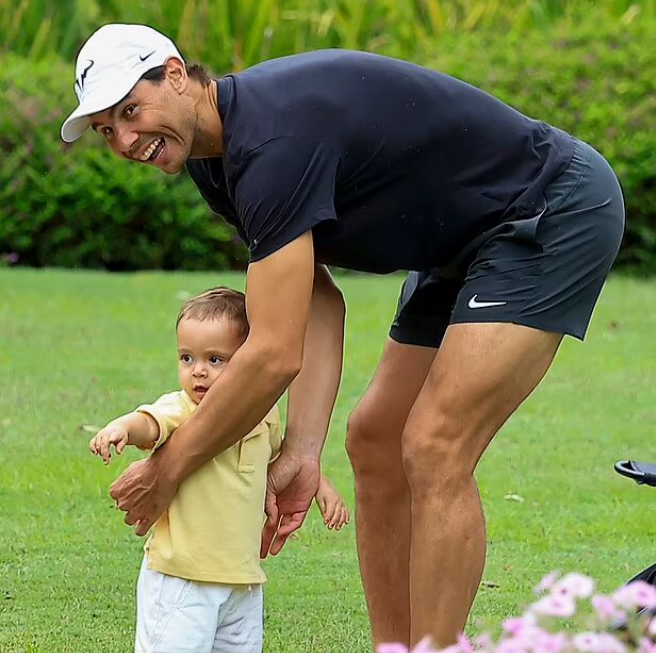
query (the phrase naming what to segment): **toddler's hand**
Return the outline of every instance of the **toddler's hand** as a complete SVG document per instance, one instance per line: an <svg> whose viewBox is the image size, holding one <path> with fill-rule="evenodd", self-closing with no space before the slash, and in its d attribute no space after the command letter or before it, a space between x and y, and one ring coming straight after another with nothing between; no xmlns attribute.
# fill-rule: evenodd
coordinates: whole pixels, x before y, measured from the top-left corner
<svg viewBox="0 0 656 653"><path fill-rule="evenodd" d="M129 434L125 427L118 425L111 425L104 428L95 435L89 442L89 448L92 454L101 456L106 466L109 462L111 457L110 451L112 444L115 448L116 454L120 456L128 442Z"/></svg>
<svg viewBox="0 0 656 653"><path fill-rule="evenodd" d="M344 525L349 523L350 517L348 509L341 496L335 490L326 478L323 475L320 480L319 488L315 496L315 500L319 508L324 519L324 522L329 529L333 529L340 530Z"/></svg>

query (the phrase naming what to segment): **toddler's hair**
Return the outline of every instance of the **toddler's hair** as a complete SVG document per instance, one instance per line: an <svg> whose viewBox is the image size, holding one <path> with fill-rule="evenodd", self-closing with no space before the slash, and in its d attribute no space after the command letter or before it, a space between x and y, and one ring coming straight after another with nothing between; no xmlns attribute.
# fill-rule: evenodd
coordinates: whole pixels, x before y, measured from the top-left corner
<svg viewBox="0 0 656 653"><path fill-rule="evenodd" d="M245 338L249 332L249 327L246 310L245 295L239 291L221 286L206 291L189 299L181 308L176 323L176 330L182 319L209 320L217 320L224 318L231 320L239 329L240 335Z"/></svg>

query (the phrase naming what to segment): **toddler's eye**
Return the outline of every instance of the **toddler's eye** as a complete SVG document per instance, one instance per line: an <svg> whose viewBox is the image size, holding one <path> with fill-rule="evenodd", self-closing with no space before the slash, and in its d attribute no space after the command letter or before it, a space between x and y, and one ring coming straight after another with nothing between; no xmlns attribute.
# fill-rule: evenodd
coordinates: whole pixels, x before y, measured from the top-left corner
<svg viewBox="0 0 656 653"><path fill-rule="evenodd" d="M223 359L217 356L211 356L209 359L210 364L215 365L221 364L223 361L224 363Z"/></svg>
<svg viewBox="0 0 656 653"><path fill-rule="evenodd" d="M193 362L193 358L190 355L184 354L180 356L180 361L186 364Z"/></svg>

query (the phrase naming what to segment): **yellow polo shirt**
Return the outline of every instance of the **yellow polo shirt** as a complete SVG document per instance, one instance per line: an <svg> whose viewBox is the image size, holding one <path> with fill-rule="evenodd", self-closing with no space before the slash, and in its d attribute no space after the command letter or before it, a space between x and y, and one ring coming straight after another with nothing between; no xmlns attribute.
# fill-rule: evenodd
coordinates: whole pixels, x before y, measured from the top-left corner
<svg viewBox="0 0 656 653"><path fill-rule="evenodd" d="M169 508L156 523L145 548L149 568L168 575L198 581L232 584L257 584L267 581L261 566L259 554L264 515L264 505L268 464L279 452L281 445L281 433L278 407L274 406L261 423L239 442L222 452L181 483ZM152 416L159 425L160 435L155 445L156 450L190 416L197 406L183 390L163 395L153 404L140 406L137 410Z"/></svg>

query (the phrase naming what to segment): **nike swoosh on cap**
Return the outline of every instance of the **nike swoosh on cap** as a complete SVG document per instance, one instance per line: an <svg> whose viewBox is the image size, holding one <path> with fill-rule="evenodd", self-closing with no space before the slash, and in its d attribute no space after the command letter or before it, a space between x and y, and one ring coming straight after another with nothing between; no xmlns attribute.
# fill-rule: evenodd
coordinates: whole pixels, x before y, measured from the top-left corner
<svg viewBox="0 0 656 653"><path fill-rule="evenodd" d="M95 62L94 60L87 60L87 65L82 72L79 77L76 81L76 86L80 89L80 93L84 91L84 85L86 77L90 69L94 66Z"/></svg>
<svg viewBox="0 0 656 653"><path fill-rule="evenodd" d="M477 301L478 294L473 295L468 303L468 307L472 309L476 309L494 307L502 306L507 304L507 302L481 301Z"/></svg>
<svg viewBox="0 0 656 653"><path fill-rule="evenodd" d="M154 49L153 51L146 55L145 56L139 55L139 57L142 62L145 61L156 52L155 51Z"/></svg>

